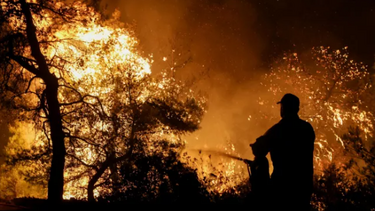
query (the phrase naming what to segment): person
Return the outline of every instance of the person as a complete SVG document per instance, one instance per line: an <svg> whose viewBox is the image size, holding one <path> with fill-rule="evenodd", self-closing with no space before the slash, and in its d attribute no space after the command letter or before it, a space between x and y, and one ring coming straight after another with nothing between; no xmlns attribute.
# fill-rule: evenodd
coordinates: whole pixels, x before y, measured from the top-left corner
<svg viewBox="0 0 375 211"><path fill-rule="evenodd" d="M251 192L249 196L249 201L253 211L260 210L264 210L264 206L268 204L268 198L270 181L269 166L268 160L265 154L258 154L254 153L254 160L247 164L250 169L249 174L249 180L251 187Z"/></svg>
<svg viewBox="0 0 375 211"><path fill-rule="evenodd" d="M276 124L269 129L266 133L258 138L255 143L251 145L254 155L259 154L266 154L270 153L271 160L273 165L273 170L270 183L270 193L272 202L268 203L271 205L270 210L309 210L313 183L313 156L315 136L314 130L311 124L299 118L298 114L300 103L299 98L293 94L287 93L282 98L280 102L280 114L282 119Z"/></svg>

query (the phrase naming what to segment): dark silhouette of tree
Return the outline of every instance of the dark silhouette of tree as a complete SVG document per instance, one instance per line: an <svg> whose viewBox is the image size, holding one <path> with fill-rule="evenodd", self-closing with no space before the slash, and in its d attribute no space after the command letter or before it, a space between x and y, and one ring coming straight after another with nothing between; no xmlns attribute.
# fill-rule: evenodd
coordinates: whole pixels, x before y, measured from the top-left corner
<svg viewBox="0 0 375 211"><path fill-rule="evenodd" d="M108 125L112 125L113 131L97 131L88 134L102 134L100 143L108 143L100 148L106 153L105 158L97 159L99 161L94 164L95 168L94 173L90 178L88 185L88 200L94 200L94 196L93 192L95 188L100 186L102 183L96 184L100 178L103 182L111 180L114 184L118 183L118 168L125 165L131 171L132 164L135 160L136 154L146 156L153 153L162 152L167 150L157 145L159 141L181 142L179 136L197 130L204 111L203 108L196 99L188 96L183 97L184 92L178 90L180 85L167 78L162 79L165 81L170 80L171 84L165 82L162 88L156 87L164 82L152 81L151 77L146 77L139 81L134 79L131 73L127 73L129 77L122 76L121 82L127 81L123 87L115 90L117 95L122 96L121 102L115 102L116 106L115 111L110 114ZM116 98L108 94L108 100ZM145 89L150 93L143 96ZM99 143L98 140L90 140L94 143ZM110 173L104 173L109 167ZM98 157L103 156L98 153ZM123 92L118 90L125 90ZM144 97L148 99L141 99Z"/></svg>
<svg viewBox="0 0 375 211"><path fill-rule="evenodd" d="M62 134L65 139L64 153L66 161L65 168L65 197L84 197L86 193L89 200L94 200L94 190L98 188L99 192L108 191L100 188L105 184L116 184L119 180L119 166L132 166L135 154L151 154L164 149L153 146L159 141L183 142L179 136L197 130L204 112L205 102L204 98L196 98L194 92L173 77L173 71L163 71L159 77L151 77L149 61L138 54L134 35L115 18L103 21L93 10L79 3L75 3L70 10L62 4L56 4L58 9L54 10L42 2L31 6L39 8L35 21L40 48L45 54L46 63L57 82L57 96ZM9 52L4 52L10 62L8 67L20 71L25 79L21 85L13 85L12 88L21 89L10 93L17 95L17 99L7 96L3 96L15 107L28 111L36 111L24 116L29 121L34 119L36 128L46 136L38 138L39 144L28 150L20 148L18 155L13 155L8 162L34 162L49 159L51 155L55 157L53 149L51 154L50 137L52 130L48 125L51 117L46 91L49 87L38 81L36 76L22 72L22 68L12 66L12 61ZM48 17L56 14L62 19L59 25L54 25L58 19L45 23L38 15ZM34 171L30 173L34 179L43 177L43 172ZM27 56L28 50L18 53L32 62ZM2 43L6 44L15 41L7 38ZM65 21L65 15L70 15L71 19ZM45 170L54 167L45 164ZM78 11L79 15L71 17L73 13ZM25 45L21 42L17 42L21 48ZM10 89L5 82L4 90ZM15 100L21 99L22 105ZM28 74L25 78L22 74Z"/></svg>
<svg viewBox="0 0 375 211"><path fill-rule="evenodd" d="M157 145L164 149L151 154L137 153L133 154L134 158L131 167L124 162L120 167L119 175L121 179L119 183L115 184L116 192L104 194L99 198L100 200L115 202L128 202L137 203L142 202L177 203L189 202L196 203L209 202L209 194L199 180L197 174L196 169L193 169L181 161L181 156L180 151L184 144L172 144L168 141L160 141Z"/></svg>
<svg viewBox="0 0 375 211"><path fill-rule="evenodd" d="M375 143L372 138L368 140L365 140L359 127L350 127L347 132L342 137L345 144L346 148L345 152L352 158L349 163L347 167L356 167L357 170L356 173L361 176L364 181L369 184L370 187L374 187L375 183ZM371 192L375 193L375 189Z"/></svg>
<svg viewBox="0 0 375 211"><path fill-rule="evenodd" d="M34 118L39 118L46 119L45 123L48 124L49 130L48 136L52 143L52 157L48 190L48 197L51 202L61 202L63 193L65 154L64 135L59 101L58 97L59 79L51 70L51 61L47 60L44 50L43 42L47 41L45 32L54 28L42 29L35 25L35 19L43 18L44 15L43 10L48 10L56 17L55 22L58 25L61 20L65 19L68 11L63 8L57 9L54 1L39 1L36 3L29 3L24 0L1 1L1 28L7 31L1 35L2 61L2 70L1 87L2 97L15 106L25 111L34 111ZM39 79L43 81L43 85L39 88L31 90L32 84ZM34 95L33 99L29 95Z"/></svg>
<svg viewBox="0 0 375 211"><path fill-rule="evenodd" d="M374 142L370 141L368 142L364 141L361 134L361 130L357 127L350 127L349 129L342 137L346 147L345 151L353 159L341 165L337 165L333 163L324 169L323 173L315 176L314 195L312 203L317 210L372 210L375 206L373 199L375 194L374 184L375 182L375 151Z"/></svg>

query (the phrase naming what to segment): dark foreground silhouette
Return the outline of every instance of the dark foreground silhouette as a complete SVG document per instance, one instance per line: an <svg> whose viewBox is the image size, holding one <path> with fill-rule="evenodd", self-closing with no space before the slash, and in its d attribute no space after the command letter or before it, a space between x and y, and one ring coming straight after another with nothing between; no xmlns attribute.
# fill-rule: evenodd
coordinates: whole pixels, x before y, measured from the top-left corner
<svg viewBox="0 0 375 211"><path fill-rule="evenodd" d="M245 205L248 210L319 210L322 206L326 211L337 210L343 211L350 210L373 210L375 206L375 189L373 185L375 178L374 168L368 169L368 173L364 175L367 180L346 177L345 171L350 167L340 167L333 165L324 170L324 174L313 176L312 165L312 157L310 153L313 149L313 143L307 144L301 140L313 140L313 129L296 115L286 115L282 109L282 120L274 126L263 136L257 139L255 143L251 145L255 157L254 161L249 162L251 175L250 180L238 185L237 189L241 193L230 192L220 195L208 193L198 179L196 171L183 165L178 159L176 155L169 156L167 160L161 155L147 156L149 157L140 156L136 163L138 167L136 173L129 174L129 169L125 168L122 185L126 185L129 181L137 183L137 188L124 192L119 192L112 195L104 196L96 202L88 202L77 200L66 200L60 205L48 205L46 200L29 198L14 199L13 203L19 206L2 206L8 208L36 210L53 210L57 207L61 210L67 210L71 209L78 210L123 210L133 206L139 209L146 208L152 205L155 210L159 205L162 210L178 209L182 206L192 208L203 208L202 205L208 205L215 208L222 204ZM141 197L146 193L150 193L151 180L157 179L156 177L144 179L150 170L150 165L160 173L159 179L167 177L171 178L168 183L162 181L162 185L158 194L154 196ZM359 147L356 153L363 156L363 160L370 166L374 166L375 160L373 153L375 149L375 145L368 150L364 147ZM364 146L358 131L353 131L343 137L343 141L359 146ZM268 171L269 167L268 161L265 155L270 152L274 169L271 179ZM268 139L273 134L286 139ZM290 136L286 136L286 131L293 131ZM292 143L297 144L294 148Z"/></svg>
<svg viewBox="0 0 375 211"><path fill-rule="evenodd" d="M307 122L300 119L298 115L299 107L299 98L291 94L286 94L278 104L281 104L280 110L280 114L282 118L278 123L273 126L262 136L257 139L255 143L251 145L255 157L264 157L270 152L274 170L271 176L269 191L269 197L266 199L269 203L262 210L266 209L275 210L309 210L313 184L313 155L315 136L312 126Z"/></svg>

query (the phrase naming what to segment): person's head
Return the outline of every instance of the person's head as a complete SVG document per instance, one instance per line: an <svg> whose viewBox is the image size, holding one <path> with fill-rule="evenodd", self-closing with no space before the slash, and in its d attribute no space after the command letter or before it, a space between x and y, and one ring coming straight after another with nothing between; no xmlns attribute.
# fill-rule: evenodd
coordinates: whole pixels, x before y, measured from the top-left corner
<svg viewBox="0 0 375 211"><path fill-rule="evenodd" d="M298 97L292 94L288 93L287 92L277 104L279 104L281 105L280 110L280 114L283 119L286 116L294 115L298 114L300 102Z"/></svg>

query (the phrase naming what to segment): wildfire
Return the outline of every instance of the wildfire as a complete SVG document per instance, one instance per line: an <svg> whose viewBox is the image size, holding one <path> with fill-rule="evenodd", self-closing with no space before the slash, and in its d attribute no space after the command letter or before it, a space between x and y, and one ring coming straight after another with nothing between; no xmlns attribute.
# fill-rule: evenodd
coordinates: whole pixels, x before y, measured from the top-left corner
<svg viewBox="0 0 375 211"><path fill-rule="evenodd" d="M137 52L137 41L134 36L129 30L121 26L118 20L120 13L117 11L114 13L110 23L102 22L99 14L88 8L83 4L77 4L77 8L84 11L88 10L91 17L81 17L86 21L71 24L67 23L63 25L52 35L58 42L51 43L46 49L46 57L52 62L63 66L65 71L63 72L56 68L51 69L57 76L67 78L74 88L83 95L88 94L93 96L88 102L94 103L96 98L101 99L103 108L105 113L113 112L114 103L105 99L103 96L113 93L116 89L116 83L111 83L110 79L114 76L123 77L124 71L132 71L124 74L131 74L132 80L139 81L151 74L150 64L152 61L141 56ZM72 197L77 198L85 198L90 174L84 166L79 167L67 169L64 174L67 179L65 186L64 198L68 199ZM77 147L73 149L72 153L85 163L94 165L101 156L101 152L95 147L88 145L83 145L83 147ZM89 134L95 130L97 131L110 132L113 126L108 123L99 121L93 125L77 123L70 125L71 130L75 130L78 134ZM37 20L36 27L48 27L52 22ZM71 97L60 93L60 102L71 102ZM149 94L146 89L139 97L145 99ZM67 113L71 111L69 107L65 107L63 111ZM99 188L95 190L94 195L99 196ZM82 172L88 172L82 177ZM79 179L74 179L77 175ZM68 152L70 148L68 145Z"/></svg>
<svg viewBox="0 0 375 211"><path fill-rule="evenodd" d="M92 177L98 172L98 168L112 155L116 158L124 158L127 152L133 150L131 146L132 141L146 140L139 151L152 155L161 148L153 144L158 140L168 140L171 144L184 143L179 134L170 126L160 124L146 133L140 129L133 130L138 123L134 119L137 112L132 112L135 106L141 114L146 108L139 106L152 97L165 98L173 94L178 95L184 90L174 79L169 77L167 72L163 72L160 81L150 79L152 59L141 55L137 48L138 42L132 31L119 21L120 14L117 10L111 19L103 21L98 13L81 3L77 2L72 5L79 12L75 22L64 21L58 27L53 27L56 23L51 12L43 9L40 16L35 16L34 21L38 31L44 32L37 35L44 55L60 84L59 97L64 125L64 129L67 134L66 143L68 164L65 170L65 187L64 198L85 198L87 194L87 187ZM315 162L319 165L327 160L332 161L337 150L332 145L332 137L342 147L346 147L340 137L345 126L356 125L364 131L365 137L371 137L374 129L372 112L367 110L359 100L370 86L365 80L370 76L365 66L348 59L347 49L333 51L323 48L314 49L314 57L319 68L306 68L301 62L296 53L285 55L283 64L273 69L270 73L265 75L262 85L266 86L272 99L268 100L259 97L258 104L266 109L279 99L280 94L291 92L302 97L301 117L312 123L317 133ZM213 160L211 156L203 156L200 160L187 158L185 162L199 169L200 180L212 191L221 194L231 191L235 194L241 194L236 186L247 179L246 166L238 161L221 158ZM29 139L37 140L36 146L49 146L49 128L44 126L44 122L39 122L37 136ZM205 104L205 99L199 99L194 109L180 113L183 120L197 123L201 122L194 114ZM104 184L109 180L116 180L119 167L115 163L112 168L107 168L96 183ZM260 111L260 114L247 116L248 122L255 122L259 119L275 115ZM238 155L233 144L228 142L226 146L219 146L229 155ZM32 83L31 90L36 93L45 86L40 80ZM110 192L109 188L97 186L93 192L96 197L105 192ZM13 18L10 27L19 28L24 25L23 21ZM189 99L194 99L194 93L190 89L182 94ZM24 56L31 57L30 49L25 49ZM56 3L56 10L65 6L61 3ZM31 103L37 102L35 95ZM163 57L162 61L167 61L168 57ZM22 146L10 146L16 148L22 148ZM352 87L359 87L355 92ZM24 122L22 127L30 123ZM41 163L38 167L45 167ZM6 7L5 2L1 7Z"/></svg>
<svg viewBox="0 0 375 211"><path fill-rule="evenodd" d="M348 47L338 50L333 50L329 48L320 47L312 49L312 53L315 66L306 66L300 59L297 53L286 54L281 62L277 63L270 73L265 75L262 85L268 87L268 91L274 96L267 103L272 103L277 101L282 94L290 92L295 94L301 98L300 116L311 123L315 130L317 136L316 140L315 159L316 168L320 169L324 163L333 161L334 155L339 156L340 147L345 148L344 144L341 137L348 126L358 126L364 133L365 139L371 137L374 129L373 124L373 113L363 104L365 104L361 99L366 95L371 87L370 82L370 75L366 66L349 59ZM264 103L264 99L260 99L260 103ZM339 143L339 149L335 144Z"/></svg>
<svg viewBox="0 0 375 211"><path fill-rule="evenodd" d="M98 168L111 156L120 159L137 152L152 155L164 149L160 146L156 146L155 142L167 140L172 144L184 143L180 137L181 133L175 128L159 122L145 122L150 125L145 129L137 118L143 118L148 121L142 112L147 109L145 102L152 98L158 100L173 98L177 104L187 108L181 113L177 113L180 117L179 121L189 122L186 127L199 123L202 109L205 103L203 98L195 99L192 90L183 91L184 87L166 72L162 73L161 80L151 79L151 69L152 59L140 55L137 48L138 42L131 29L126 27L119 21L120 13L116 11L111 19L103 21L98 13L84 4L76 1L72 6L76 13L73 21L64 21L57 23L53 13L48 10L42 10L39 15L34 15L34 23L38 31L43 32L38 34L41 49L48 62L50 69L59 80L60 89L58 95L61 106L61 112L63 117L64 129L67 134L66 143L66 157L64 198L86 198L90 179L98 172ZM115 181L118 176L118 164L114 163L111 167L106 169L96 183L103 184L111 180ZM94 186L94 196L111 191L107 188ZM23 26L23 21L13 17L11 27L16 28ZM49 136L49 129L41 120L39 124L43 125L38 133ZM38 89L43 89L44 84L32 82L32 91L38 94ZM49 146L49 140L43 139L35 139L43 145ZM64 9L64 4L56 3L54 10ZM133 140L146 142L134 148ZM26 49L24 56L31 57L30 49ZM168 119L174 114L166 113ZM193 110L189 110L189 106L196 106ZM189 131L194 129L188 128L183 130ZM179 102L178 99L188 100Z"/></svg>
<svg viewBox="0 0 375 211"><path fill-rule="evenodd" d="M227 141L227 143L223 145L218 145L216 150L213 151L207 148L207 146L202 150L194 150L199 152L198 153L191 151L187 150L183 161L187 163L197 169L198 177L207 188L208 191L218 196L221 196L227 193L238 195L242 194L242 189L241 184L247 184L249 173L248 175L247 166L243 161L238 161L230 156L239 157L241 155L237 152L233 143Z"/></svg>

